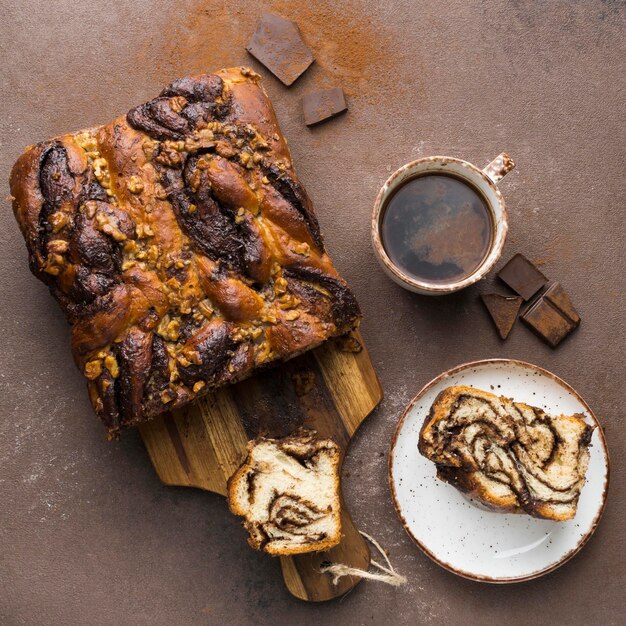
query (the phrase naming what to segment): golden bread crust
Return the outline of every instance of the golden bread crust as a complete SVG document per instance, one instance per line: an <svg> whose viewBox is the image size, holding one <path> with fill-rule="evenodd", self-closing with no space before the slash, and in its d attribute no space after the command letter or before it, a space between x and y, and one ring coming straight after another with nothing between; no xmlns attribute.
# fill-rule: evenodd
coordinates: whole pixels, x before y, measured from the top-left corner
<svg viewBox="0 0 626 626"><path fill-rule="evenodd" d="M326 254L313 207L293 168L290 153L258 75L245 67L174 80L159 96L104 126L64 135L29 148L16 162L10 177L14 211L27 245L32 272L47 284L71 323L74 361L88 379L89 397L112 437L125 428L182 405L216 387L242 379L257 368L290 357L356 327L361 316L356 300Z"/></svg>

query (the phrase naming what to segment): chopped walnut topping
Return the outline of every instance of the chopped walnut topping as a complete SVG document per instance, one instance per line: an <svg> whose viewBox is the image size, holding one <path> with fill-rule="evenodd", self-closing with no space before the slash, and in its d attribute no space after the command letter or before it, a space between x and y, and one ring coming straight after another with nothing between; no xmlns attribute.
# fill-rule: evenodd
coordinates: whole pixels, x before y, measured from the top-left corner
<svg viewBox="0 0 626 626"><path fill-rule="evenodd" d="M193 386L193 391L194 393L198 393L202 388L206 386L206 383L203 381L197 381Z"/></svg>
<svg viewBox="0 0 626 626"><path fill-rule="evenodd" d="M300 304L300 300L294 296L289 294L285 294L278 299L279 304L278 305L279 309L285 310L294 308Z"/></svg>
<svg viewBox="0 0 626 626"><path fill-rule="evenodd" d="M276 324L277 324L278 320L277 320L276 316L271 313L267 313L262 316L262 321L267 323Z"/></svg>
<svg viewBox="0 0 626 626"><path fill-rule="evenodd" d="M112 237L117 241L125 241L127 238L125 234L120 231L116 222L111 217L101 212L96 214L96 221L99 230Z"/></svg>
<svg viewBox="0 0 626 626"><path fill-rule="evenodd" d="M51 214L48 219L49 223L51 224L53 233L56 233L63 229L67 225L68 219L66 214L60 211L58 211Z"/></svg>
<svg viewBox="0 0 626 626"><path fill-rule="evenodd" d="M250 142L250 147L254 150L265 150L269 149L269 145L267 142L260 134L256 133L254 137Z"/></svg>
<svg viewBox="0 0 626 626"><path fill-rule="evenodd" d="M189 188L195 193L200 187L202 180L202 170L198 168L193 171L192 175L188 179Z"/></svg>
<svg viewBox="0 0 626 626"><path fill-rule="evenodd" d="M172 341L177 341L179 336L180 326L180 321L177 319L171 319L170 315L165 315L160 321L156 331L156 333L164 339ZM175 352L172 352L171 356L175 357ZM168 352L170 347L168 344Z"/></svg>
<svg viewBox="0 0 626 626"><path fill-rule="evenodd" d="M176 167L181 165L183 161L183 158L179 150L166 145L162 143L162 149L154 156L154 160L160 163L169 167ZM183 147L184 150L184 144Z"/></svg>
<svg viewBox="0 0 626 626"><path fill-rule="evenodd" d="M291 321L297 320L300 316L300 312L296 310L290 310L286 312L285 318L286 320Z"/></svg>
<svg viewBox="0 0 626 626"><path fill-rule="evenodd" d="M310 246L306 242L302 242L292 247L292 250L297 254L302 256L307 257L310 255Z"/></svg>
<svg viewBox="0 0 626 626"><path fill-rule="evenodd" d="M91 152L92 154L97 151L98 148L95 136L89 131L85 131L74 136L74 141L84 150L89 153Z"/></svg>
<svg viewBox="0 0 626 626"><path fill-rule="evenodd" d="M275 293L279 295L285 293L287 288L288 284L287 280L281 276L276 279L274 285L274 289Z"/></svg>
<svg viewBox="0 0 626 626"><path fill-rule="evenodd" d="M144 189L144 185L141 179L137 176L134 175L130 177L128 182L127 187L130 192L134 194L139 194Z"/></svg>
<svg viewBox="0 0 626 626"><path fill-rule="evenodd" d="M87 362L84 367L84 374L86 378L90 380L94 380L100 376L102 372L102 360L98 359Z"/></svg>
<svg viewBox="0 0 626 626"><path fill-rule="evenodd" d="M190 347L187 347L182 349L180 353L193 364L198 365L202 364L202 360L199 353L195 350Z"/></svg>
<svg viewBox="0 0 626 626"><path fill-rule="evenodd" d="M142 143L142 149L147 159L149 160L153 157L155 150L158 145L158 142L148 138L146 138Z"/></svg>
<svg viewBox="0 0 626 626"><path fill-rule="evenodd" d="M59 239L55 240L50 240L47 245L47 248L50 253L63 254L68 250L69 245L67 241Z"/></svg>
<svg viewBox="0 0 626 626"><path fill-rule="evenodd" d="M262 363L268 361L271 357L272 352L268 341L265 341L260 344L259 349L256 355L256 359L258 363Z"/></svg>
<svg viewBox="0 0 626 626"><path fill-rule="evenodd" d="M173 341L177 341L179 337L180 325L180 321L176 319L169 322L166 328L166 338L167 338Z"/></svg>
<svg viewBox="0 0 626 626"><path fill-rule="evenodd" d="M207 299L199 302L197 306L200 312L208 319L213 315L214 311L209 300Z"/></svg>
<svg viewBox="0 0 626 626"><path fill-rule="evenodd" d="M191 361L190 361L181 354L178 354L176 358L178 363L184 367L187 367L191 365Z"/></svg>
<svg viewBox="0 0 626 626"><path fill-rule="evenodd" d="M150 245L147 251L147 260L152 263L156 262L156 261L159 257L159 247L156 245Z"/></svg>
<svg viewBox="0 0 626 626"><path fill-rule="evenodd" d="M154 236L154 233L151 228L147 223L143 223L139 222L136 227L136 234L139 239L143 239L149 237ZM125 244L124 251L128 250L127 249Z"/></svg>
<svg viewBox="0 0 626 626"><path fill-rule="evenodd" d="M180 113L187 103L186 97L182 96L175 96L170 99L170 109L176 113Z"/></svg>
<svg viewBox="0 0 626 626"><path fill-rule="evenodd" d="M139 248L135 240L127 240L124 244L123 249L124 253L130 255L136 254L139 250Z"/></svg>
<svg viewBox="0 0 626 626"><path fill-rule="evenodd" d="M104 364L105 366L113 377L113 378L117 378L119 375L119 366L116 358L112 355L107 355L104 360Z"/></svg>
<svg viewBox="0 0 626 626"><path fill-rule="evenodd" d="M110 188L110 174L108 169L108 165L106 159L100 157L93 160L91 164L96 178L102 187L109 191Z"/></svg>

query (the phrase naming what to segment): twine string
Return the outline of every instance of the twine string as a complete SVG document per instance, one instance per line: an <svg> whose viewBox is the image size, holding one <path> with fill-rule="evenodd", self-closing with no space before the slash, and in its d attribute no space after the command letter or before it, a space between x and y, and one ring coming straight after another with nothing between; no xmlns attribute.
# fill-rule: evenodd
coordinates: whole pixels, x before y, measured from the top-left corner
<svg viewBox="0 0 626 626"><path fill-rule="evenodd" d="M385 559L387 566L383 565L371 558L371 565L376 568L379 572L371 572L339 563L330 563L322 566L319 570L332 576L332 584L337 585L340 579L346 576L356 576L367 579L382 582L397 587L406 584L407 578L395 571L387 555L378 542L371 536L363 531L359 531L362 536L372 544Z"/></svg>

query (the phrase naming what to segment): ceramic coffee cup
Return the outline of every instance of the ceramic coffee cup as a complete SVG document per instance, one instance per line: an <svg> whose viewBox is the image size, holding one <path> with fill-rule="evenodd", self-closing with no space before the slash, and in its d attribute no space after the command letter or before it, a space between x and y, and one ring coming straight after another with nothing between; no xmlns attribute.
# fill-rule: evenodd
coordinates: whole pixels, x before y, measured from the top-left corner
<svg viewBox="0 0 626 626"><path fill-rule="evenodd" d="M482 170L469 162L456 158L444 156L434 156L421 159L406 164L391 175L381 188L376 199L372 217L371 232L374 249L384 271L398 284L414 292L427 295L440 295L455 292L476 282L485 276L497 262L502 252L508 229L508 218L504 200L497 185L515 166L514 162L506 153L502 153ZM396 190L410 179L427 174L447 174L466 183L481 195L491 216L493 229L490 247L482 262L472 273L455 282L423 282L408 274L392 261L384 248L381 235L381 225L386 203Z"/></svg>

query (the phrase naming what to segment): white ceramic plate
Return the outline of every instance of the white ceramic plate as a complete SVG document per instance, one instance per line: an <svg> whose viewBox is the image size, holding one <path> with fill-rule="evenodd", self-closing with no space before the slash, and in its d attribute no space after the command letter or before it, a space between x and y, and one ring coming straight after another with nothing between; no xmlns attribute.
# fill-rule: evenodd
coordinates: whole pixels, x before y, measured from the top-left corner
<svg viewBox="0 0 626 626"><path fill-rule="evenodd" d="M389 480L395 508L407 532L422 550L441 566L459 575L483 582L506 583L532 579L554 570L575 555L587 541L597 526L604 508L609 483L609 458L604 436L590 408L574 389L558 377L539 367L519 361L504 359L494 359L464 364L445 372L426 385L411 402L400 419L391 446L389 462ZM452 486L437 479L435 465L420 455L417 447L420 429L437 394L445 388L454 385L466 385L479 388L542 408L550 414L583 413L588 423L597 426L593 434L586 484L581 492L576 518L565 523L536 519L526 515L504 514L487 510L464 496Z"/></svg>

